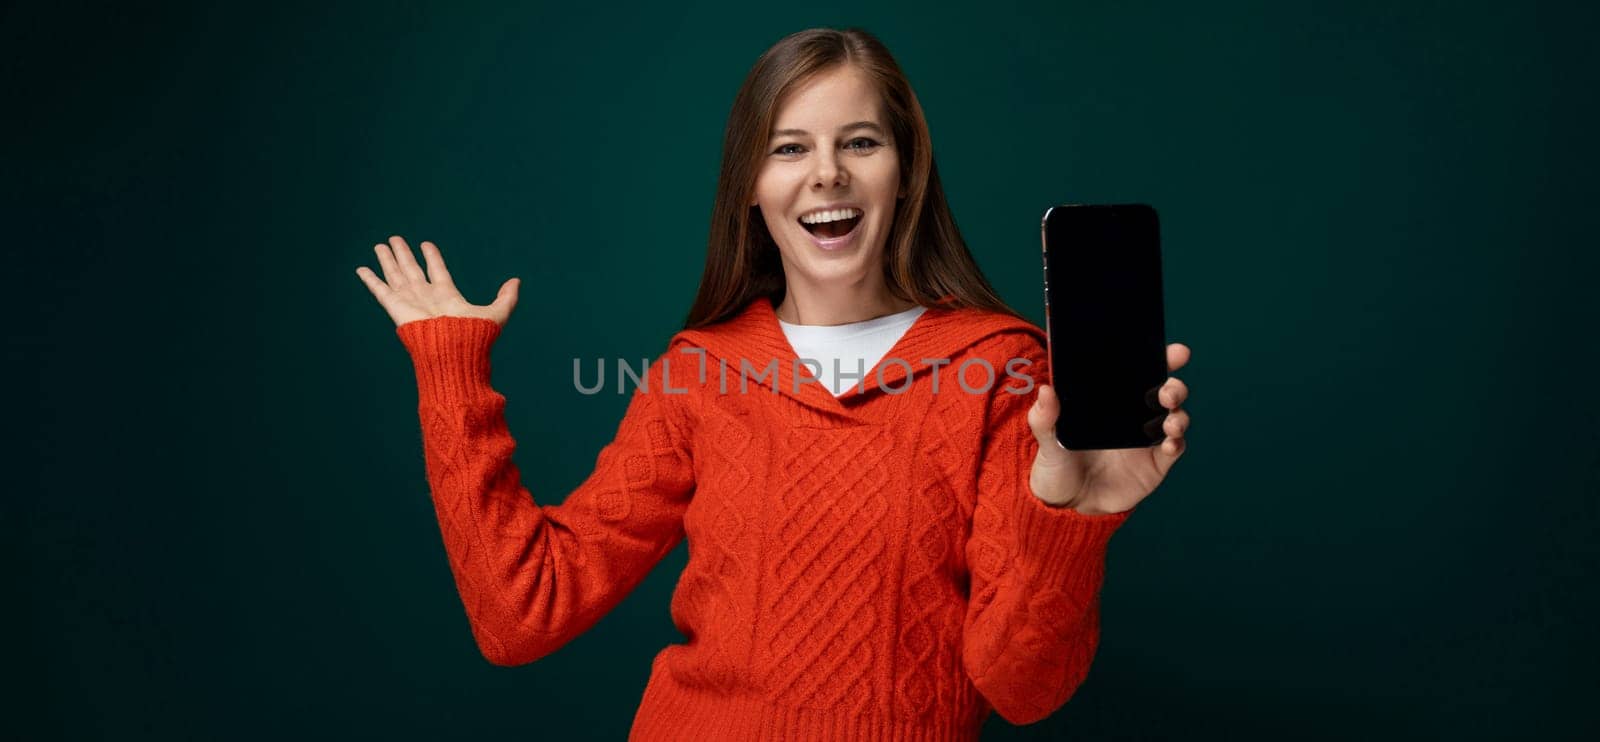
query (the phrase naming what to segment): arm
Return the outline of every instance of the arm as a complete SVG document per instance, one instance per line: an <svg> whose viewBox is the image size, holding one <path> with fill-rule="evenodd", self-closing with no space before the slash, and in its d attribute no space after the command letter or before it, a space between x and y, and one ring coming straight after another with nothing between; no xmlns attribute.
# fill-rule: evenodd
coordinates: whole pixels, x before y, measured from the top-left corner
<svg viewBox="0 0 1600 742"><path fill-rule="evenodd" d="M683 537L682 522L694 485L679 396L662 393L660 360L650 365L649 393L635 391L614 440L599 452L593 473L559 505L539 505L525 488L511 459L515 445L504 418L505 398L490 387L489 354L501 325L487 319L446 316L401 324L396 330L415 364L427 477L454 578L481 653L494 665L511 666L532 662L558 649L613 609Z"/></svg>
<svg viewBox="0 0 1600 742"><path fill-rule="evenodd" d="M1005 389L1025 387L1025 383L1001 374L989 402L978 495L966 552L973 582L964 627L963 662L976 687L1001 716L1013 724L1031 724L1048 716L1064 704L1086 677L1099 639L1099 597L1107 545L1112 534L1129 516L1129 512L1089 516L1072 509L1053 507L1034 495L1028 482L1039 445L1028 424L1027 413L1037 396L1037 385L1049 381L1046 352L1038 340L1010 341L1007 357L1027 357L1034 363L1018 370L1033 377L1033 390L1017 395Z"/></svg>

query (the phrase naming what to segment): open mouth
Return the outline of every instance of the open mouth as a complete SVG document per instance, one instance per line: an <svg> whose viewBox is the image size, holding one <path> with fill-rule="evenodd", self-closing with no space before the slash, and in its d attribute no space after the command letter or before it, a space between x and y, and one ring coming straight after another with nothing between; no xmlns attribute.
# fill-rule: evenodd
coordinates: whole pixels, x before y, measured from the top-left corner
<svg viewBox="0 0 1600 742"><path fill-rule="evenodd" d="M864 216L856 216L847 219L811 224L800 222L801 226L814 235L823 239L832 239L842 237L851 233L862 220Z"/></svg>

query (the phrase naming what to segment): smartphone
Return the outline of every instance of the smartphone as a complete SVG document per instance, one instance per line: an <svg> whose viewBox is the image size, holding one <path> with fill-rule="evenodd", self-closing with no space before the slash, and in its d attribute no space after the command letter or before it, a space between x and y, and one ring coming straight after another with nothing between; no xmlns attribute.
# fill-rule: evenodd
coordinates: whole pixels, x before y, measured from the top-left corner
<svg viewBox="0 0 1600 742"><path fill-rule="evenodd" d="M1068 450L1150 447L1165 440L1163 425L1168 412L1156 395L1168 378L1162 290L1159 227L1156 210L1146 204L1070 204L1047 208L1042 221L1046 322L1051 383L1062 403L1055 430L1057 440Z"/></svg>

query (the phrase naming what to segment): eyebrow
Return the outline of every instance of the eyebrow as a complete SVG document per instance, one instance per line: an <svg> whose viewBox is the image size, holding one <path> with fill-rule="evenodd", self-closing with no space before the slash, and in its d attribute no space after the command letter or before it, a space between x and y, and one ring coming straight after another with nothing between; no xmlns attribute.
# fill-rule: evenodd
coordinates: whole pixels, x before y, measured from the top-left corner
<svg viewBox="0 0 1600 742"><path fill-rule="evenodd" d="M868 129L873 131L882 136L886 136L882 128L872 121L863 120L844 125L839 128L839 132L844 132L859 129ZM782 129L773 131L771 137L774 138L784 136L802 136L810 134L806 130L800 129Z"/></svg>

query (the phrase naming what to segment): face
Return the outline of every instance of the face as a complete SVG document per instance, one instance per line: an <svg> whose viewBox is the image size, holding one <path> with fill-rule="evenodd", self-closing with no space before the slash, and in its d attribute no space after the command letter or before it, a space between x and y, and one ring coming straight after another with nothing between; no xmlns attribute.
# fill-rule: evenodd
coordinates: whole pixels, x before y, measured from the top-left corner
<svg viewBox="0 0 1600 742"><path fill-rule="evenodd" d="M784 269L791 277L819 284L861 281L881 270L885 246L900 191L898 158L879 96L865 75L846 65L822 74L791 92L778 109L764 162L758 174L753 203L759 210L782 255Z"/></svg>

